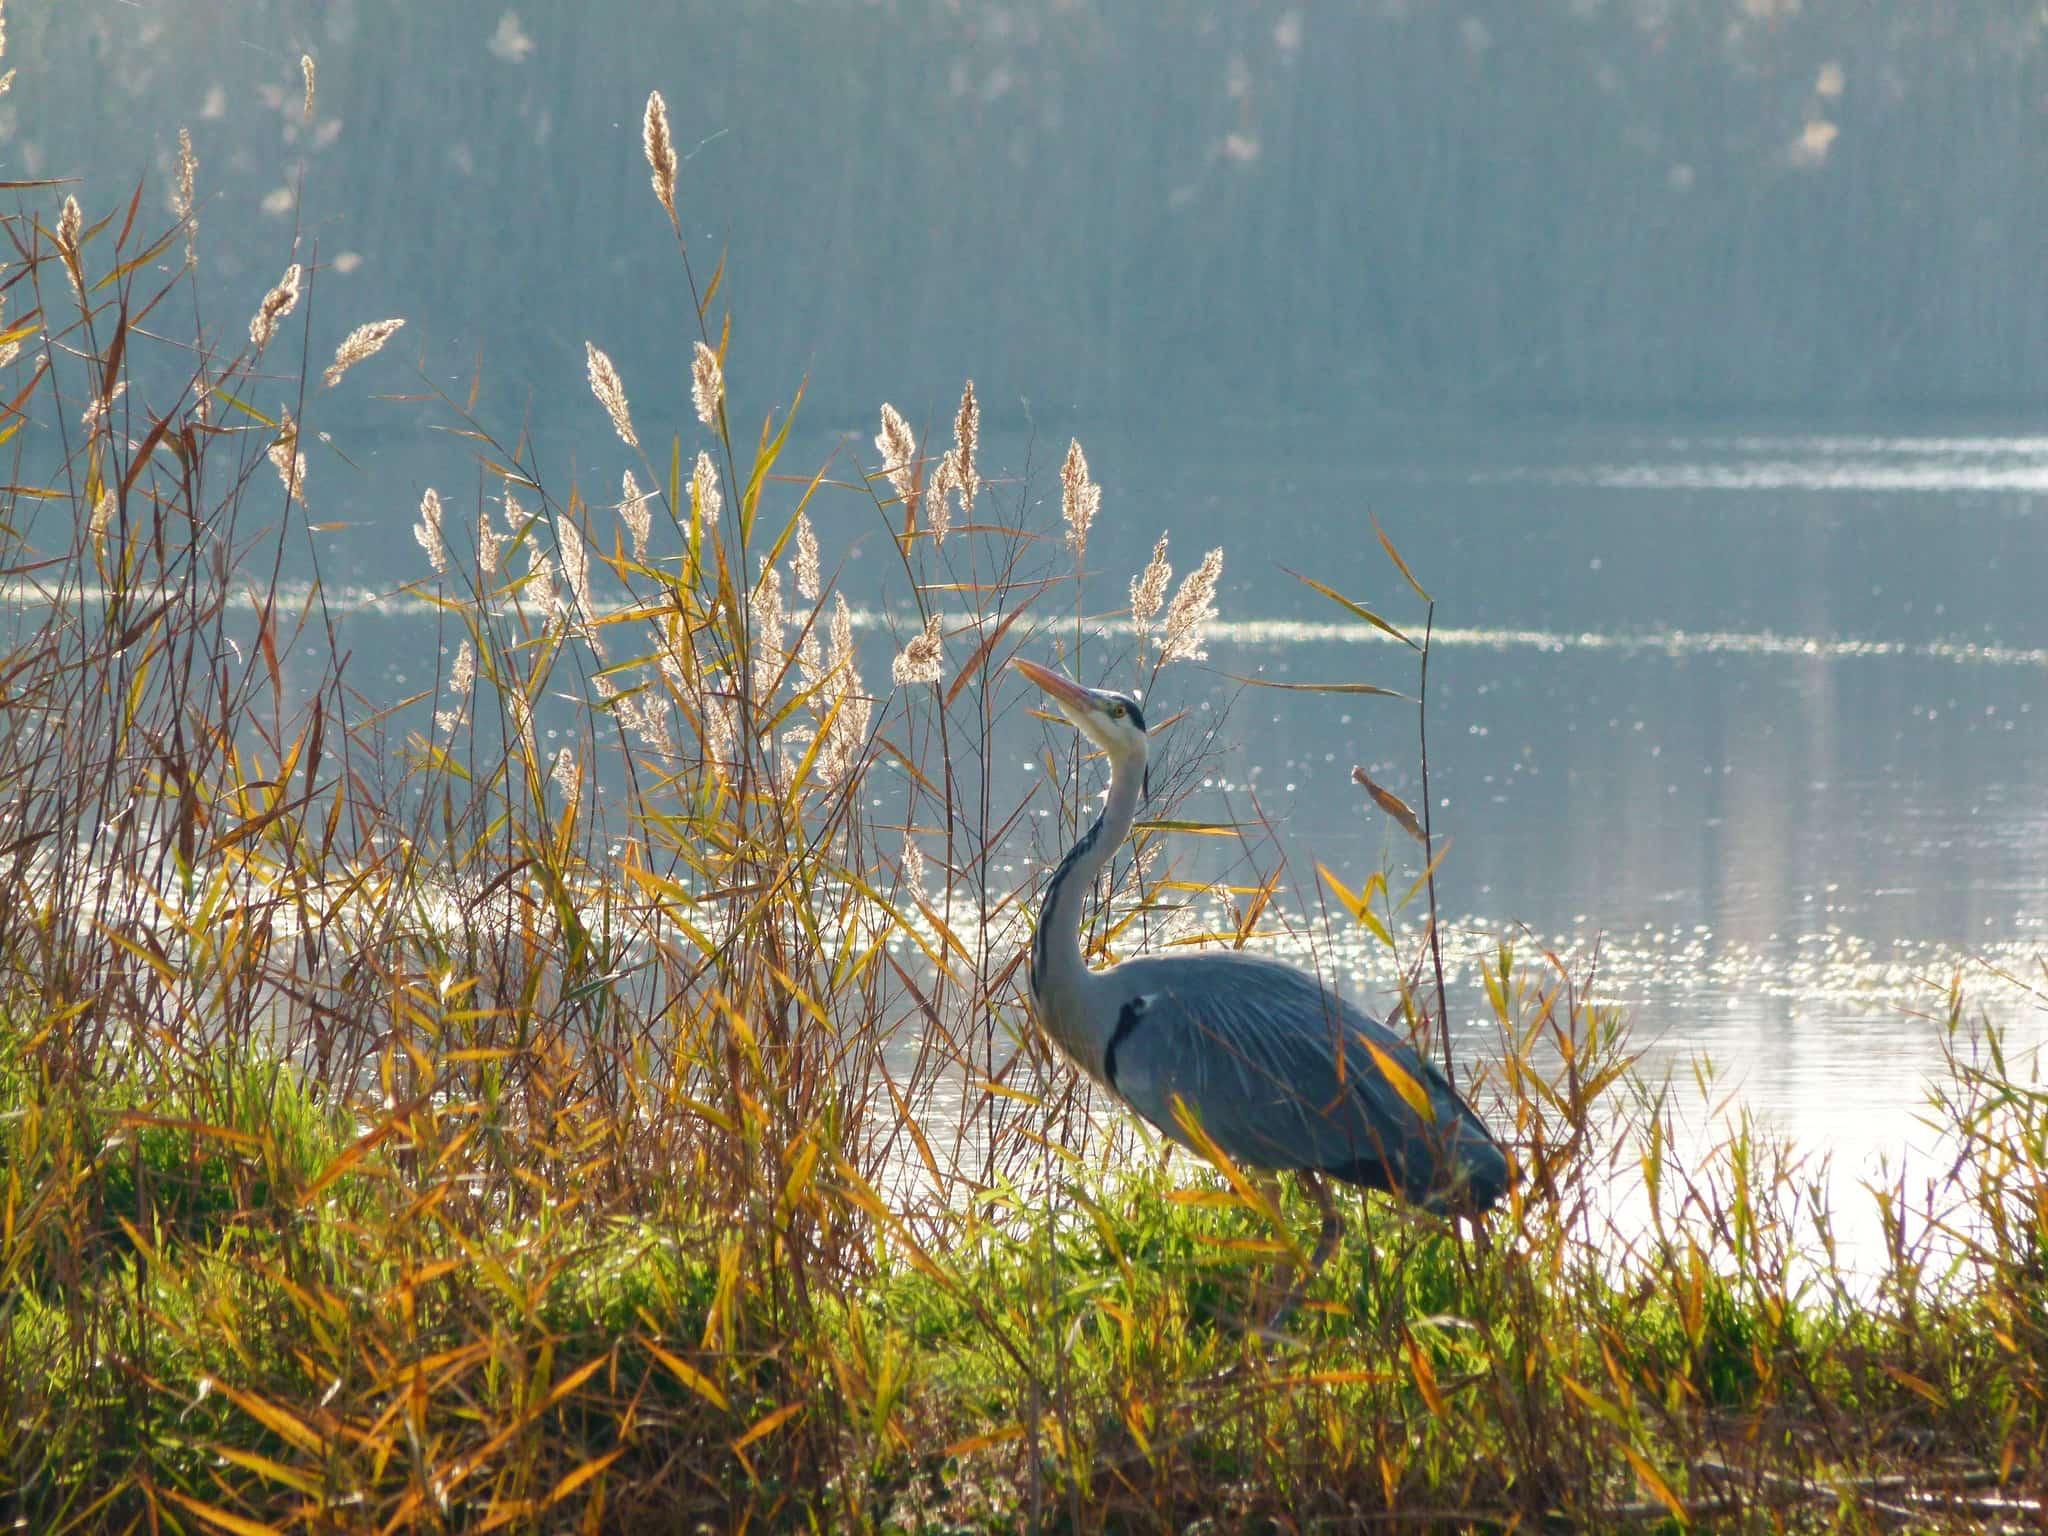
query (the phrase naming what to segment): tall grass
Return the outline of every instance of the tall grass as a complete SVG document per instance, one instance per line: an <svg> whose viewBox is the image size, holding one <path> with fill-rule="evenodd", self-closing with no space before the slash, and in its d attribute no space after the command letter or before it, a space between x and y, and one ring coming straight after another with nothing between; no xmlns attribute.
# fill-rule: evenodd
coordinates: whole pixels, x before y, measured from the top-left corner
<svg viewBox="0 0 2048 1536"><path fill-rule="evenodd" d="M325 393L398 367L390 321L353 326L318 383L316 253L289 267L247 327L204 324L185 222L145 236L140 191L109 214L32 205L8 219L0 572L11 595L0 684L0 1508L33 1530L754 1529L1296 1528L1339 1520L1412 1525L2037 1523L2042 1517L2046 1095L1948 1000L1954 1069L1931 1106L1960 1155L1923 1190L1873 1190L1889 1225L1881 1271L1856 1281L1837 1258L1820 1170L1744 1124L1703 1164L1681 1167L1667 1103L1633 1073L1621 1024L1556 957L1499 951L1483 976L1499 1047L1469 1086L1516 1146L1523 1181L1487 1226L1459 1229L1372 1198L1284 1341L1246 1327L1274 1266L1297 1254L1307 1213L1141 1139L1029 1027L1018 972L1032 907L1015 848L1056 854L1089 774L1067 732L1038 733L1002 668L1025 645L1163 692L1199 646L1221 556L1131 582L1136 631L1106 626L1083 561L1097 502L1078 447L1067 456L1062 525L1035 526L1030 488L982 477L971 385L943 449L885 405L876 449L792 473L783 461L796 400L755 429L732 412L745 354L674 214L675 166L657 97L644 136L677 279L650 309L680 317L695 419L662 441L593 337L589 426L630 460L618 496L550 481L524 438L496 436L464 400L408 384L469 449L474 497L433 492L410 514L444 670L413 698L371 698L355 685L323 587L286 584L286 563L319 565ZM1165 942L1253 944L1284 920L1276 878L1204 891L1174 864L1201 744L1166 779L1090 944L1102 956ZM1324 882L1412 978L1433 950L1431 829L1366 784L1425 844L1414 869ZM832 563L857 528L887 544L901 601L886 663L859 642ZM1029 739L1057 787L1005 802L996 763ZM1417 1027L1442 1026L1442 987L1405 989ZM1639 1180L1646 1215L1617 1216L1611 1188Z"/></svg>

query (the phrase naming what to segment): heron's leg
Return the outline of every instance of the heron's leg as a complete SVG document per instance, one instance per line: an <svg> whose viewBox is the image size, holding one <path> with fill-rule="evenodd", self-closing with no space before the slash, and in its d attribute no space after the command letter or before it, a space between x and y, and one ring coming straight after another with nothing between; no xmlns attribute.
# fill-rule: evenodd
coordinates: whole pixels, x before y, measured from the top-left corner
<svg viewBox="0 0 2048 1536"><path fill-rule="evenodd" d="M1298 1178L1317 1203L1322 1217L1320 1233L1306 1272L1288 1286L1277 1309L1262 1331L1269 1333L1277 1331L1299 1304L1306 1292L1334 1252L1344 1230L1343 1220L1325 1180L1313 1170L1299 1170Z"/></svg>

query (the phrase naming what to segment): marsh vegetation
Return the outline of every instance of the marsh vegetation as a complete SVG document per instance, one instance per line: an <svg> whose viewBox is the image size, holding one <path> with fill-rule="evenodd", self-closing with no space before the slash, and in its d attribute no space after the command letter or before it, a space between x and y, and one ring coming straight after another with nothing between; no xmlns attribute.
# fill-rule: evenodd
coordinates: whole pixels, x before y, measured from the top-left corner
<svg viewBox="0 0 2048 1536"><path fill-rule="evenodd" d="M30 1530L732 1529L1298 1529L1329 1521L1483 1527L2038 1525L2044 1486L2048 1094L1949 994L1950 1071L1928 1106L1956 1159L1922 1184L1870 1188L1887 1240L1874 1268L1841 1262L1822 1165L1737 1118L1704 1159L1676 1157L1679 1089L1643 1080L1593 977L1538 949L1502 947L1484 969L1492 1046L1460 1078L1515 1151L1523 1178L1483 1226L1452 1225L1372 1198L1283 1339L1247 1328L1261 1286L1313 1228L1308 1211L1237 1170L1164 1154L1048 1049L1023 1014L1019 968L1034 892L1005 849L1022 826L1056 853L1088 782L1069 733L1042 730L1003 666L1023 648L1169 697L1213 607L1219 554L1105 578L1086 559L1099 497L1078 444L1064 458L1059 519L1038 521L1029 487L982 474L974 391L933 431L882 405L875 450L793 468L784 455L800 391L763 423L734 419L725 380L746 370L745 328L722 309L723 268L682 236L674 155L658 97L646 109L647 237L673 247L673 286L646 301L688 363L689 416L659 429L593 336L588 431L621 461L615 483L557 483L529 449L406 361L395 320L350 317L336 352L313 348L319 252L293 250L253 319L210 323L194 279L195 165L174 189L179 218L152 229L149 196L23 185L6 229L0 563L11 597L0 682L0 1505ZM433 685L400 699L357 690L316 582L295 599L277 572L321 530L324 402L349 388L401 394L448 433L450 480L404 512L443 639ZM1211 887L1177 872L1185 840L1248 832L1176 814L1208 727L1158 712L1186 740L1088 937L1100 956L1172 944L1258 946L1287 924L1361 924L1394 956L1413 1026L1440 1031L1445 993L1425 982L1432 847L1394 866ZM835 580L838 537L879 527L899 565L904 617L864 647ZM1020 801L997 798L987 764L1025 742L1044 771ZM1413 720L1417 677L1326 683ZM1425 612L1369 613L1329 584L1334 614L1417 638Z"/></svg>

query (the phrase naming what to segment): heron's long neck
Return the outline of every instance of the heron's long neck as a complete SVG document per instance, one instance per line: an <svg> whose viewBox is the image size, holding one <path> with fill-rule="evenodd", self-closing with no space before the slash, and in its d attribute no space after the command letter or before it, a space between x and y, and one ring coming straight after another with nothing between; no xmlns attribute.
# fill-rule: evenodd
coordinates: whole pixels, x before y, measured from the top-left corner
<svg viewBox="0 0 2048 1536"><path fill-rule="evenodd" d="M1077 1036L1087 1020L1079 1001L1089 979L1080 940L1081 911L1088 888L1129 834L1140 797L1144 763L1135 757L1115 765L1107 802L1101 815L1066 854L1049 881L1034 938L1029 975L1030 988L1043 1025L1077 1053L1089 1051L1097 1042Z"/></svg>

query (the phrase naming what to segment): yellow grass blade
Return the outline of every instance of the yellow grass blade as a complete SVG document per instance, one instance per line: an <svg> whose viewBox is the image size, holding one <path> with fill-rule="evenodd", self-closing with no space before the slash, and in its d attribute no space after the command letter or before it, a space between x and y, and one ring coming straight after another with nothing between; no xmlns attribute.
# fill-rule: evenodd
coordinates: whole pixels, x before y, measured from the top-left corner
<svg viewBox="0 0 2048 1536"><path fill-rule="evenodd" d="M232 1533L236 1536L281 1536L280 1528L250 1519L202 1502L169 1488L159 1488L160 1493L201 1520L217 1529Z"/></svg>
<svg viewBox="0 0 2048 1536"><path fill-rule="evenodd" d="M212 1445L207 1448L211 1453L232 1464L240 1466L269 1480L289 1487L309 1497L318 1498L320 1493L320 1480L316 1475L296 1470L254 1452L230 1446Z"/></svg>
<svg viewBox="0 0 2048 1536"><path fill-rule="evenodd" d="M671 1373L682 1385L703 1398L721 1411L729 1411L729 1403L723 1391L707 1377L674 1354L649 1340L647 1346L651 1355Z"/></svg>
<svg viewBox="0 0 2048 1536"><path fill-rule="evenodd" d="M559 1480L544 1502L543 1508L559 1503L608 1468L624 1454L628 1447L620 1446L603 1455L584 1462Z"/></svg>
<svg viewBox="0 0 2048 1536"><path fill-rule="evenodd" d="M1620 1448L1643 1486L1670 1511L1675 1520L1682 1524L1690 1524L1690 1517L1686 1508L1666 1482L1642 1455L1624 1441Z"/></svg>
<svg viewBox="0 0 2048 1536"><path fill-rule="evenodd" d="M1404 1335L1403 1341L1409 1362L1411 1374L1432 1415L1441 1421L1448 1417L1448 1408L1437 1384L1434 1367L1411 1333Z"/></svg>
<svg viewBox="0 0 2048 1536"><path fill-rule="evenodd" d="M943 1452L945 1459L959 1457L1022 1438L1026 1432L1022 1424L1012 1424L994 1430L970 1436L949 1444Z"/></svg>
<svg viewBox="0 0 2048 1536"><path fill-rule="evenodd" d="M800 1400L785 1405L764 1416L733 1442L732 1447L735 1453L742 1452L749 1446L766 1437L792 1418L804 1411L806 1404Z"/></svg>
<svg viewBox="0 0 2048 1536"><path fill-rule="evenodd" d="M1361 1036L1361 1041L1365 1046L1379 1072L1395 1089L1401 1097L1426 1123L1433 1124L1436 1118L1435 1106L1422 1086L1413 1075L1371 1039Z"/></svg>
<svg viewBox="0 0 2048 1536"><path fill-rule="evenodd" d="M223 1384L220 1389L225 1396L252 1418L301 1449L317 1457L325 1452L325 1442L312 1428L286 1410L255 1395Z"/></svg>

